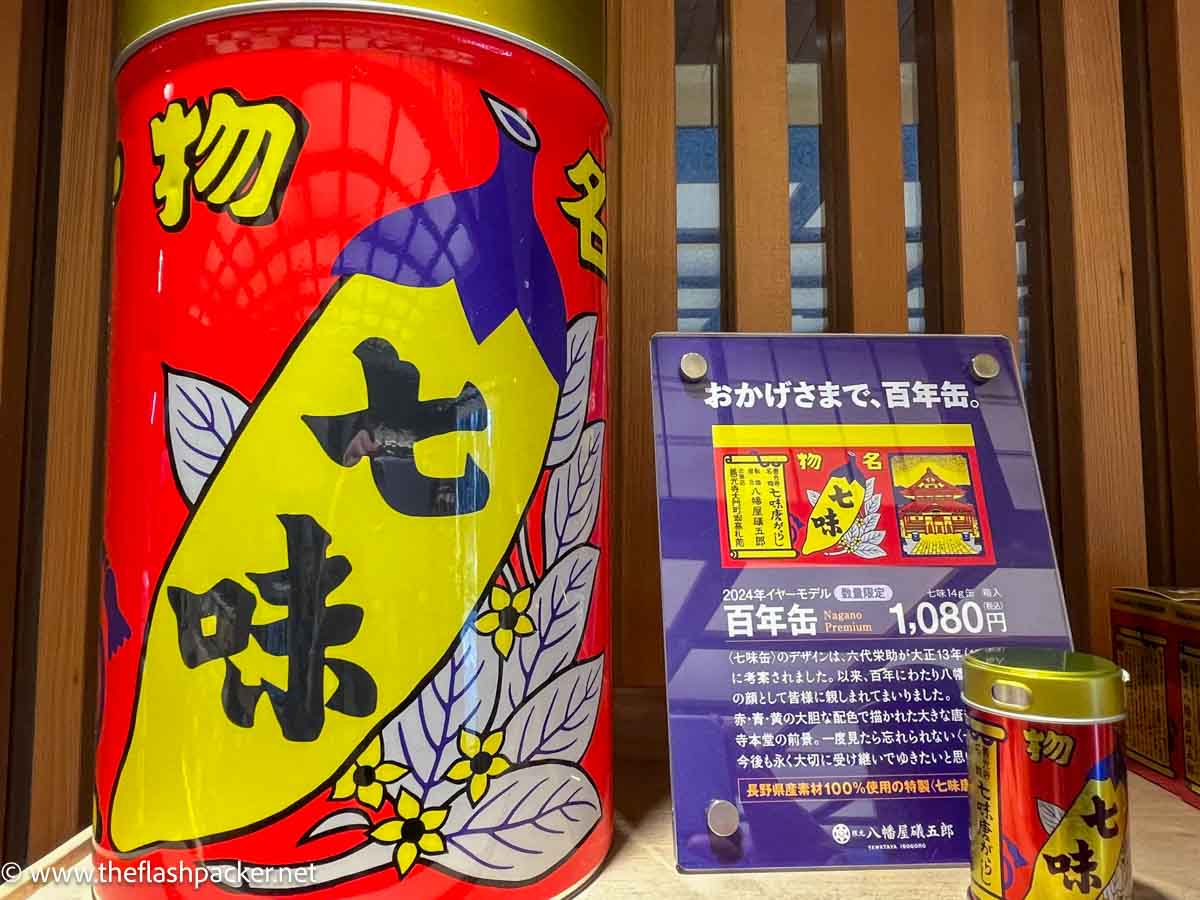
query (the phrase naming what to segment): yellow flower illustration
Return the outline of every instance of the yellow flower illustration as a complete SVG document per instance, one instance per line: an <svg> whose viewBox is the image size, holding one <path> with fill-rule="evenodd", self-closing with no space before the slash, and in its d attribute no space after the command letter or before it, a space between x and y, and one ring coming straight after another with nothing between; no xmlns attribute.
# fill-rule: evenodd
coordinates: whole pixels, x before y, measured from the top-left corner
<svg viewBox="0 0 1200 900"><path fill-rule="evenodd" d="M480 634L492 636L493 644L502 657L507 659L512 649L516 637L523 637L534 633L536 629L533 620L526 612L532 599L532 589L528 587L522 589L513 595L499 586L493 586L486 611L479 615L475 622L475 628Z"/></svg>
<svg viewBox="0 0 1200 900"><path fill-rule="evenodd" d="M449 768L446 777L453 782L469 782L468 793L473 806L484 796L491 778L498 776L510 768L511 762L499 754L504 740L504 731L495 731L483 737L463 728L457 740L462 757Z"/></svg>
<svg viewBox="0 0 1200 900"><path fill-rule="evenodd" d="M448 809L442 808L421 809L420 801L412 794L402 788L396 802L397 817L381 822L369 832L369 837L379 843L394 844L394 862L401 876L407 874L419 856L429 856L444 853L446 849L444 841L439 831L448 817Z"/></svg>
<svg viewBox="0 0 1200 900"><path fill-rule="evenodd" d="M376 738L365 748L355 762L337 779L332 796L333 800L343 800L355 796L361 802L377 810L382 806L384 795L384 786L396 782L407 773L407 769L399 764L382 761L382 738Z"/></svg>

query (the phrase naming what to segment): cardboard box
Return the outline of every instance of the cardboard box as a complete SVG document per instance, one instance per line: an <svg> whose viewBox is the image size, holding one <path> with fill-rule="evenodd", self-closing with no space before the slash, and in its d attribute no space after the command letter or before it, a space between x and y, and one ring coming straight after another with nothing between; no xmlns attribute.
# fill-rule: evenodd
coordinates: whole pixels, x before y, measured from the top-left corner
<svg viewBox="0 0 1200 900"><path fill-rule="evenodd" d="M1130 674L1127 695L1126 749L1129 768L1200 808L1200 590L1153 588L1117 588L1112 594L1111 619L1115 662Z"/></svg>
<svg viewBox="0 0 1200 900"><path fill-rule="evenodd" d="M1174 636L1178 646L1178 659L1176 677L1179 696L1179 716L1173 720L1178 726L1181 747L1180 776L1176 792L1190 804L1200 807L1200 593L1193 592L1190 596L1176 599L1173 606Z"/></svg>
<svg viewBox="0 0 1200 900"><path fill-rule="evenodd" d="M1172 704L1170 674L1177 651L1172 638L1173 600L1162 592L1143 588L1118 588L1113 591L1111 607L1112 634L1115 662L1129 673L1126 696L1128 718L1125 731L1127 760L1130 768L1169 790L1176 791L1180 768L1176 759L1179 755L1178 738L1171 722L1179 719L1170 712L1178 703L1177 686L1174 691L1176 704Z"/></svg>

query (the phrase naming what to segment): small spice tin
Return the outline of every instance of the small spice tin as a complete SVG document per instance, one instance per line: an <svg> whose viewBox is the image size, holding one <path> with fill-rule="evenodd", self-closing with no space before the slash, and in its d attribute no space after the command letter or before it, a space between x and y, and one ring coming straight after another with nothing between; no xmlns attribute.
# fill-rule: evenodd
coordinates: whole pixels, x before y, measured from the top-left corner
<svg viewBox="0 0 1200 900"><path fill-rule="evenodd" d="M1125 673L1107 659L1056 649L1016 647L977 650L964 660L964 700L967 706L971 848L971 898L978 900L1025 898L1131 898L1133 881L1128 838L1128 791L1123 745Z"/></svg>

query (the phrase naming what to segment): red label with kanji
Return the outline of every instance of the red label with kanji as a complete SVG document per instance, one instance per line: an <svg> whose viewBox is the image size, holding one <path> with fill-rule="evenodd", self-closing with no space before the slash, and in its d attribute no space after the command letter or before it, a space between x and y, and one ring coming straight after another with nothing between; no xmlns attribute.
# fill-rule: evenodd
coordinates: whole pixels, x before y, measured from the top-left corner
<svg viewBox="0 0 1200 900"><path fill-rule="evenodd" d="M993 565L995 560L976 452L969 427L909 426L898 428L851 426L726 426L715 428L714 459L723 564L730 567L762 565ZM740 443L758 437L787 439L788 444Z"/></svg>
<svg viewBox="0 0 1200 900"><path fill-rule="evenodd" d="M1129 900L1133 896L1128 834L1128 787L1120 725L1030 721L970 708L968 712L968 751L972 881L971 896L976 900L1040 900L1044 898L1099 898Z"/></svg>

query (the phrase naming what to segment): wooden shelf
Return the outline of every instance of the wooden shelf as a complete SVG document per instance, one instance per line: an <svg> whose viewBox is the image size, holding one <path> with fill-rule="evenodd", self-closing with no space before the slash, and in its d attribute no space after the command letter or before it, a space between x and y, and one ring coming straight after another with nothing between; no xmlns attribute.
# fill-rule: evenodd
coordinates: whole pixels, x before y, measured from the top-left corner
<svg viewBox="0 0 1200 900"><path fill-rule="evenodd" d="M616 832L614 846L604 870L584 896L589 900L602 898L655 898L659 900L718 897L724 900L786 900L964 900L969 880L966 868L812 871L744 874L681 875L676 871L668 780L661 763L647 763L637 769L632 764L618 765ZM1200 811L1136 775L1131 780L1132 846L1138 900L1200 897L1190 855L1200 828Z"/></svg>
<svg viewBox="0 0 1200 900"><path fill-rule="evenodd" d="M681 875L675 869L668 778L662 761L621 761L617 778L616 834L610 858L596 880L579 896L588 900L647 898L658 900L717 897L727 900L745 898L791 900L963 900L968 883L967 868L864 870L780 873ZM1138 900L1200 897L1193 866L1196 835L1200 833L1200 811L1135 775L1131 780L1132 847ZM20 885L0 891L0 899L34 897L61 900L89 900L88 887L33 889ZM87 865L88 834L84 832L36 865Z"/></svg>

